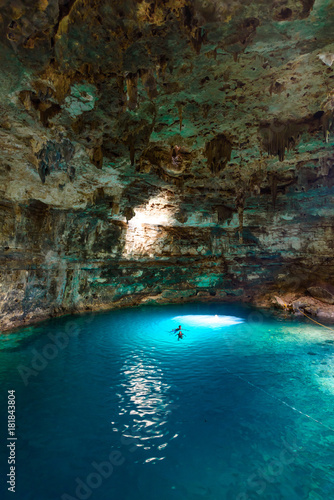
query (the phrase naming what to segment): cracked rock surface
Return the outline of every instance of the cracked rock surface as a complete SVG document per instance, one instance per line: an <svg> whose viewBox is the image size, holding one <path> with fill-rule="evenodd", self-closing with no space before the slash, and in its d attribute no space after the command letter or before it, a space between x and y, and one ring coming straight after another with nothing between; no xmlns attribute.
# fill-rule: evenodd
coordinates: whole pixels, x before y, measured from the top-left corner
<svg viewBox="0 0 334 500"><path fill-rule="evenodd" d="M323 282L334 285L333 237L334 161L334 3L330 0L149 0L0 0L0 147L0 329L7 329L53 315L143 303L189 300L247 300L262 303L267 293L302 292Z"/></svg>

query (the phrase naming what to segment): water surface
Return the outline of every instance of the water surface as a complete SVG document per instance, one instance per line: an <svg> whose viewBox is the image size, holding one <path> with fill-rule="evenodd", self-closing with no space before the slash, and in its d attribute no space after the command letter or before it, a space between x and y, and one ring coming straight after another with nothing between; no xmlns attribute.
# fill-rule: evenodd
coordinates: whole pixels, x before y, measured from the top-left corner
<svg viewBox="0 0 334 500"><path fill-rule="evenodd" d="M0 459L2 497L23 500L85 499L100 500L198 500L202 499L221 500L318 500L334 498L334 357L334 333L306 322L272 318L242 307L215 304L148 307L57 319L13 333L0 335L0 362L2 443ZM17 443L16 448L16 497L7 491L3 479L8 471L6 441L6 396L9 389L16 390ZM181 324L186 336L181 340L169 332Z"/></svg>

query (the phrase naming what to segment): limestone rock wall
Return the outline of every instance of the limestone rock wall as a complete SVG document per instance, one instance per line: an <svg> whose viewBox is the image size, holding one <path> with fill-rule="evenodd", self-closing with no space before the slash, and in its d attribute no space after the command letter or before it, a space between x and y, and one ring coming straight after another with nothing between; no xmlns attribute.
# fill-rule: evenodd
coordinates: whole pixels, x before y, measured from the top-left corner
<svg viewBox="0 0 334 500"><path fill-rule="evenodd" d="M183 300L253 300L269 291L303 290L318 282L334 283L333 246L334 155L333 151L334 11L331 0L257 0L250 2L235 0L201 2L194 0L141 1L71 0L2 1L0 8L0 56L1 60L0 91L0 328L8 328L51 315L134 304Z"/></svg>

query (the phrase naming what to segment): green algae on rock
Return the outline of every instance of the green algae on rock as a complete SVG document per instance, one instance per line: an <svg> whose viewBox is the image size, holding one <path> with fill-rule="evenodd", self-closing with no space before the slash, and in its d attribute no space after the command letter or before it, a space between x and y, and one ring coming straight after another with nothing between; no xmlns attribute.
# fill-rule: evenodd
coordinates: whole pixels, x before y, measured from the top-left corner
<svg viewBox="0 0 334 500"><path fill-rule="evenodd" d="M203 300L259 300L269 292L304 291L318 281L334 284L333 247L333 187L334 183L333 126L333 46L334 12L331 0L255 0L251 3L238 0L200 2L196 0L139 1L37 0L20 2L4 0L0 8L0 56L2 65L0 102L1 180L0 221L1 272L0 287L0 328L4 329L50 315L152 301Z"/></svg>

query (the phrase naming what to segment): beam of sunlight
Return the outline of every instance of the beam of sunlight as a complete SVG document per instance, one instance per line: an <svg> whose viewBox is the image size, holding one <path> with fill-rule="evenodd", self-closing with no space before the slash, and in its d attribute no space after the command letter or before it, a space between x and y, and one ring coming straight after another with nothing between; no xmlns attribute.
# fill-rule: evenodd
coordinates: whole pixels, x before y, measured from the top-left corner
<svg viewBox="0 0 334 500"><path fill-rule="evenodd" d="M154 256L157 250L155 244L157 240L163 237L163 228L173 225L173 216L177 207L170 204L167 198L162 195L150 199L146 205L135 208L135 216L129 220L125 241L123 256L127 257L136 255Z"/></svg>

